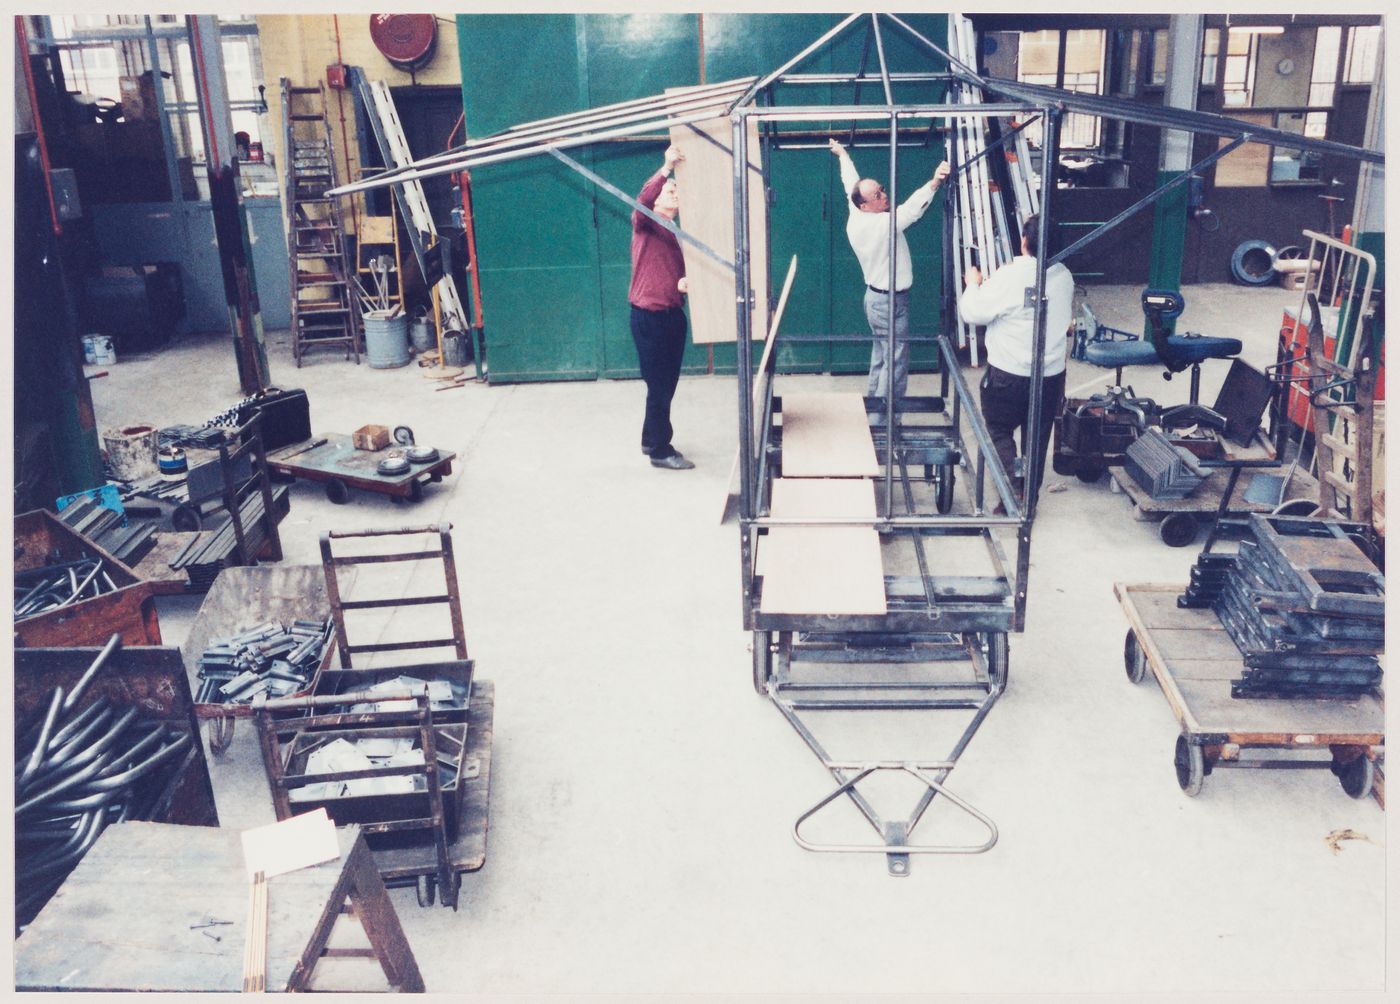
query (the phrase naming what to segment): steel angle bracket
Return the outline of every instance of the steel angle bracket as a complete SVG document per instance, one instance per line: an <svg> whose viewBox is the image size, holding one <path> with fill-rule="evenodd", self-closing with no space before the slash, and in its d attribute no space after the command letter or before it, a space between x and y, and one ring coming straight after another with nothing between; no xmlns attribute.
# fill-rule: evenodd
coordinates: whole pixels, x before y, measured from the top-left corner
<svg viewBox="0 0 1400 1004"><path fill-rule="evenodd" d="M916 854L975 854L987 852L997 843L999 832L993 820L926 773L927 769L949 770L953 764L945 762L930 764L896 761L857 763L826 763L827 767L839 778L839 772L854 770L858 771L798 817L793 827L793 839L804 849L816 852L886 854L890 874L903 877L910 872L909 856ZM816 843L805 838L801 831L803 824L842 795L855 795L854 789L862 780L879 771L900 771L908 774L928 787L924 802L911 820L886 822L880 829L884 843L880 845ZM928 845L907 843L907 839L927 803L935 795L940 795L984 825L990 835L983 843L962 845Z"/></svg>

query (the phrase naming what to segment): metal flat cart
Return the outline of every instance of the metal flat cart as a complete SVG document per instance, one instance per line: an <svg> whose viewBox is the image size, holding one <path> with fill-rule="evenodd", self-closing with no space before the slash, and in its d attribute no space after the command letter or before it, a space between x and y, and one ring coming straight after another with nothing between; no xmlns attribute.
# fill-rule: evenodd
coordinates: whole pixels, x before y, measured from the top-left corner
<svg viewBox="0 0 1400 1004"><path fill-rule="evenodd" d="M1114 589L1130 624L1123 648L1127 677L1134 684L1154 675L1182 729L1175 743L1174 764L1179 787L1190 797L1199 794L1205 777L1218 767L1269 769L1331 769L1349 796L1362 799L1372 791L1376 760L1384 748L1384 710L1381 701L1370 695L1356 700L1318 699L1232 699L1230 683L1242 674L1244 660L1215 613L1211 609L1178 607L1177 600L1185 586L1116 583ZM1243 757L1247 750L1291 750L1330 751L1331 758L1285 759Z"/></svg>
<svg viewBox="0 0 1400 1004"><path fill-rule="evenodd" d="M1170 547L1184 547L1196 541L1201 525L1213 526L1219 518L1257 513L1272 513L1280 504L1298 500L1315 500L1317 496L1317 481L1302 469L1294 470L1285 487L1284 498L1279 502L1256 503L1247 498L1250 486L1261 471L1241 470L1241 462L1218 462L1219 466L1229 465L1230 478L1208 477L1189 497L1182 499L1153 499L1122 466L1109 467L1111 479L1133 503L1135 519L1159 523L1159 536ZM1280 465L1272 461L1249 461L1263 468L1275 468ZM1214 462L1202 461L1202 466L1210 467Z"/></svg>
<svg viewBox="0 0 1400 1004"><path fill-rule="evenodd" d="M462 874L479 871L485 865L487 837L494 710L494 682L474 680L471 687L465 757L468 768L464 771L456 801L458 813L454 837L447 844L448 868L453 888L442 890L443 905L456 905ZM420 906L432 905L436 893L438 862L435 848L430 839L400 846L371 848L376 865L387 887L415 885Z"/></svg>
<svg viewBox="0 0 1400 1004"><path fill-rule="evenodd" d="M321 483L328 499L338 505L349 502L351 488L386 495L395 500L419 501L425 484L439 482L452 472L453 451L439 450L436 459L423 463L411 463L409 471L394 475L380 474L378 464L391 456L402 456L406 447L397 444L374 452L355 448L350 436L329 432L310 441L292 444L267 454L268 469L276 475Z"/></svg>

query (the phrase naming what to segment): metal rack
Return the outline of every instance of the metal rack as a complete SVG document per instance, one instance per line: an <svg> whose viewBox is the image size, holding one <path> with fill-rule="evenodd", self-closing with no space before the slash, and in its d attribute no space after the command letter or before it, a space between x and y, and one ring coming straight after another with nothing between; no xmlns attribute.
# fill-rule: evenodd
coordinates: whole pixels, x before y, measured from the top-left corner
<svg viewBox="0 0 1400 1004"><path fill-rule="evenodd" d="M983 128L990 120L1039 118L1042 134L1038 174L1030 174L1023 132L1013 132L1026 201L1052 219L1059 126L1065 113L1075 112L1229 138L1198 170L1246 141L1295 146L1379 163L1380 153L1248 125L1226 116L1167 108L982 76L893 14L850 14L770 74L689 89L684 94L645 98L519 125L339 190L343 194L542 155L554 157L733 272L735 281L737 384L740 449L739 544L745 630L752 631L754 685L776 704L837 781L837 788L799 818L793 835L805 848L887 854L891 874L907 874L910 853L980 853L996 843L996 824L946 788L948 774L1007 684L1009 664L1008 634L1024 628L1039 459L1032 450L1026 459L1024 504L1016 499L959 366L949 333L957 324L955 259L977 251L990 264L1007 229L1005 207L993 202L972 214L975 172L989 150ZM898 204L899 130L950 122L964 142L963 171L946 188L945 229L959 219L960 245L944 231L944 332L938 338L943 383L939 397L894 400L893 383L885 399L866 400L872 439L884 473L875 482L878 512L872 517L775 517L769 509L772 483L782 461L781 396L775 395L772 370L755 371L752 349L755 305L749 240L751 211L747 181L749 127L757 122L765 146L817 149L809 140L785 139L781 128L803 122L843 135L838 123L888 127L888 198ZM719 117L731 121L734 253L732 261L642 205L561 151ZM760 540L771 531L793 527L872 528L882 535L885 549L911 548L918 576L884 576L884 614L789 614L762 611L763 577L755 572ZM960 711L972 715L946 757L891 760L834 759L802 717L818 711ZM1044 271L1190 179L1188 170L1052 258L1043 226L1036 251L1035 330L1028 428L1039 428L1045 323ZM989 828L982 844L913 845L909 834L939 794ZM821 844L803 835L803 822L844 795L850 798L882 840L871 846ZM862 24L879 59L878 73L797 73L798 65ZM873 774L912 776L923 789L912 812L903 820L885 820L855 787ZM969 537L983 545L989 575L938 575L929 546ZM930 57L933 72L891 72L885 56L884 29L899 31ZM857 88L852 104L778 104L777 92L806 85ZM950 100L896 101L896 89L941 82L954 91ZM926 674L892 683L877 674L859 675L870 664L917 664ZM964 508L952 505L953 471L968 468L974 441L977 456ZM810 681L794 670L794 664L838 664L838 680ZM860 86L882 87L884 104L858 104ZM959 52L975 52L966 24L956 25ZM997 532L1015 536L1015 562L1007 561ZM988 478L1004 516L986 508ZM897 233L891 213L889 258L897 258Z"/></svg>

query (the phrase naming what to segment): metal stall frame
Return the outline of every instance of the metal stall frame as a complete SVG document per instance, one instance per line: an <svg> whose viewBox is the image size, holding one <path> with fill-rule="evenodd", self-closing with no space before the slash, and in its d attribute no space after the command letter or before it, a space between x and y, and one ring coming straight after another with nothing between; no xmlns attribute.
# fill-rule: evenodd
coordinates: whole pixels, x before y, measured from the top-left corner
<svg viewBox="0 0 1400 1004"><path fill-rule="evenodd" d="M910 853L978 853L996 843L995 823L947 790L943 782L1007 683L1007 633L1024 629L1038 460L1033 450L1026 462L1026 498L1018 504L962 373L948 332L956 323L956 291L944 288L945 329L938 337L944 396L953 389L950 440L925 441L901 420L907 414L944 410L944 398L908 399L897 409L892 388L883 400L866 399L876 441L884 434L883 513L875 518L778 518L764 511L771 456L781 456L772 420L782 403L773 393L773 372L754 373L748 186L748 121L758 122L765 147L781 146L781 122L887 122L891 202L895 203L900 126L914 121L1037 115L1044 125L1040 170L1042 219L1051 217L1060 118L1071 111L1248 142L1282 145L1383 163L1377 152L1250 125L1216 114L1176 109L981 76L893 14L849 14L776 70L762 77L700 85L681 94L643 98L523 124L339 189L340 195L547 153L735 272L736 348L740 457L739 542L745 630L753 632L754 685L774 702L837 780L837 788L799 818L793 835L804 848L887 854L891 874L907 874ZM563 154L563 150L719 117L732 122L733 262ZM860 616L764 614L760 609L761 585L755 573L756 537L774 527L859 526L910 538L919 557L920 577L886 578L887 614ZM893 649L937 662L963 654L972 665L971 679L954 684L964 696L939 696L950 684L929 684L914 696L812 701L781 699L795 636L806 633L805 650L830 654L854 637L893 661L917 661ZM844 761L831 758L798 716L798 711L847 709L970 710L973 715L949 757L924 761ZM978 447L971 514L920 511L900 448L912 444L920 461L968 463L961 430L962 411ZM911 846L908 835L938 793L989 827L990 838L979 846ZM870 847L818 844L802 836L801 824L843 794L850 796L885 842ZM991 578L929 576L922 548L926 536L977 536L985 542L995 573ZM793 69L862 20L877 51L880 72L801 74ZM920 780L926 791L906 821L883 821L854 786L876 771L898 771ZM865 84L879 82L886 103L865 105L775 105L771 98L778 85ZM1036 307L1029 426L1035 429L1043 407L1040 391L1046 337L1045 270L1069 252L1048 259L1048 228L1040 229L1035 286L1026 296ZM891 72L880 25L893 24L951 72ZM894 85L941 80L996 96L995 102L895 103ZM1166 184L1091 235L1097 239L1181 183ZM995 530L1015 530L1017 549L1013 577ZM753 439L755 380L763 380L761 435ZM989 477L1005 516L985 512L985 486ZM895 515L895 469L898 465L905 513ZM890 218L890 261L894 263L898 245L894 216ZM841 654L823 661L855 662ZM954 206L951 184L943 196ZM1208 166L1222 151L1191 170Z"/></svg>

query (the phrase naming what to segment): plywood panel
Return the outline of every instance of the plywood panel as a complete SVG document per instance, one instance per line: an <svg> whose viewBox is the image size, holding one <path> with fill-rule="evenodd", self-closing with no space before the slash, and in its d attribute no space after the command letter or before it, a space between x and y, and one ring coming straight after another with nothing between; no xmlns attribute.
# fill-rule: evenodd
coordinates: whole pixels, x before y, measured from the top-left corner
<svg viewBox="0 0 1400 1004"><path fill-rule="evenodd" d="M818 394L783 394L782 399L782 467L784 478L811 477L857 478L878 476L882 472L875 453L862 397L855 393L822 393Z"/></svg>
<svg viewBox="0 0 1400 1004"><path fill-rule="evenodd" d="M872 527L776 527L760 540L758 550L758 571L764 577L760 608L765 613L882 615L886 613L883 567L878 535ZM876 517L873 483L863 480L817 479L782 479L774 481L770 513L780 517Z"/></svg>
<svg viewBox="0 0 1400 1004"><path fill-rule="evenodd" d="M733 131L727 118L671 127L670 141L680 148L685 158L674 168L680 199L679 226L688 233L731 261L734 257ZM737 341L735 276L732 272L685 241L681 241L689 284L688 298L692 338L696 345ZM750 324L751 336L759 340L768 329L768 256L764 191L757 121L748 123L749 246L751 286L755 302ZM688 89L666 89L666 95L682 94Z"/></svg>
<svg viewBox="0 0 1400 1004"><path fill-rule="evenodd" d="M1258 143L1246 143L1218 161L1215 166L1214 186L1219 187L1262 187L1268 184L1269 165L1272 147ZM1273 127L1272 113L1237 113L1230 116L1244 123L1265 127ZM1223 137L1218 141L1217 149L1229 144L1231 138Z"/></svg>

